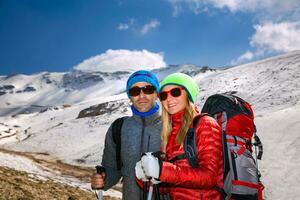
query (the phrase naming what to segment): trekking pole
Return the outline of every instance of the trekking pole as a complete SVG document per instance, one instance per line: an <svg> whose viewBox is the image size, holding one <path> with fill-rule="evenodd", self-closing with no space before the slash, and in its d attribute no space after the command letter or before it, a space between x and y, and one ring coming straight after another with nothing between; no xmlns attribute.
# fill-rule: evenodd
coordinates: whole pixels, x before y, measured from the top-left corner
<svg viewBox="0 0 300 200"><path fill-rule="evenodd" d="M147 200L147 182L145 181L143 181L143 200Z"/></svg>
<svg viewBox="0 0 300 200"><path fill-rule="evenodd" d="M153 188L154 186L154 194L156 195L155 198L156 200L160 200L160 198L159 189L157 184L154 184Z"/></svg>
<svg viewBox="0 0 300 200"><path fill-rule="evenodd" d="M98 200L103 200L103 191L101 189L103 188L91 188L95 190L95 193ZM105 173L105 168L101 166L98 165L94 168L96 168L96 173L101 175L104 171ZM98 195L96 191L96 190L98 190Z"/></svg>
<svg viewBox="0 0 300 200"><path fill-rule="evenodd" d="M147 200L151 200L152 199L153 189L153 185L151 181L150 180L150 185L148 194L147 199Z"/></svg>

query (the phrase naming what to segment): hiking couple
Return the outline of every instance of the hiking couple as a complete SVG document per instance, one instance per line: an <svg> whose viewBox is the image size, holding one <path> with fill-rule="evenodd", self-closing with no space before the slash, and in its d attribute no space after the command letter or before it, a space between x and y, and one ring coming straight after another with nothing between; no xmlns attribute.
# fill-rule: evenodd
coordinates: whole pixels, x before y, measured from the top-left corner
<svg viewBox="0 0 300 200"><path fill-rule="evenodd" d="M199 114L194 104L200 89L195 82L190 76L180 73L176 73L169 75L163 79L160 85L156 76L150 71L141 70L135 72L129 77L127 82L126 91L131 103L132 116L125 118L120 132L121 149L120 153L121 165L117 163L116 157L118 153L117 146L113 134L113 126L108 129L105 140L105 144L102 161L102 165L105 169L105 173L100 174L94 174L91 179L92 187L97 188L101 187L105 190L109 189L119 181L122 176L123 180L123 199L128 200L137 200L143 198L143 192L137 184L138 180L150 180L155 183L163 182L168 184L164 189L169 195L170 199L221 199L221 195L214 187L217 185L222 186L222 149L220 127L213 118L206 116L202 116L194 129L196 132L197 160L199 167L193 168L189 165L188 160L176 158L179 155L184 154L183 144L187 132L193 123L193 119ZM165 155L165 157L156 156L148 152L157 152L162 151ZM162 106L162 117L159 113L159 104L156 102L158 96Z"/></svg>

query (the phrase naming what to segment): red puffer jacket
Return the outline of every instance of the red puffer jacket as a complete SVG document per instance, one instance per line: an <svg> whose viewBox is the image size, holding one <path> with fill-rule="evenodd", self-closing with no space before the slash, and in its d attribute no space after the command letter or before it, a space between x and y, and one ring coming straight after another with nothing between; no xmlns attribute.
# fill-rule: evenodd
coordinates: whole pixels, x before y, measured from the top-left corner
<svg viewBox="0 0 300 200"><path fill-rule="evenodd" d="M208 116L203 116L198 123L198 125L195 130L196 132L196 142L198 153L197 153L199 165L199 168L192 168L189 164L187 159L178 160L172 163L163 160L161 173L159 178L162 182L166 182L170 184L170 194L172 199L181 200L220 200L221 196L219 192L214 189L214 186L222 187L222 178L223 174L222 169L223 162L222 157L221 128L214 119ZM166 149L167 160L170 160L176 156L184 153L184 148L176 143L176 136L182 123L181 118L184 112L179 112L172 116L172 131L169 137Z"/></svg>

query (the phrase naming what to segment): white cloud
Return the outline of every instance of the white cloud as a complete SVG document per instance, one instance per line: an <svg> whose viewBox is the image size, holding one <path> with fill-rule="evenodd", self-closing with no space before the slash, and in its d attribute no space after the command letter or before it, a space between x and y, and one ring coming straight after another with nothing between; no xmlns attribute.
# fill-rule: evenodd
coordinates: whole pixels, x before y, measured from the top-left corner
<svg viewBox="0 0 300 200"><path fill-rule="evenodd" d="M143 35L146 34L151 30L157 28L160 24L160 22L155 19L153 20L152 20L148 23L144 25L141 31L141 32Z"/></svg>
<svg viewBox="0 0 300 200"><path fill-rule="evenodd" d="M167 0L173 6L173 16L177 16L181 11L187 8L197 14L204 11L208 12L213 9L220 10L226 10L232 13L243 12L254 14L257 25L254 26L255 32L250 38L250 45L253 49L252 51L248 50L238 58L230 62L233 63L237 63L242 62L263 56L269 53L286 52L300 49L300 0Z"/></svg>
<svg viewBox="0 0 300 200"><path fill-rule="evenodd" d="M208 11L208 8L215 7L213 8L220 9L227 9L232 12L235 12L239 10L252 10L256 7L258 3L262 3L261 2L260 0L168 0L166 1L170 2L173 8L173 16L178 16L178 14L186 8L193 11L196 15L204 11ZM268 1L270 0L266 0L264 1Z"/></svg>
<svg viewBox="0 0 300 200"><path fill-rule="evenodd" d="M270 22L255 26L256 31L254 35L252 36L250 44L254 47L258 49L262 50L266 52L286 52L300 49L300 21L296 22L288 22L274 23Z"/></svg>
<svg viewBox="0 0 300 200"><path fill-rule="evenodd" d="M279 23L268 22L254 26L256 31L250 40L250 45L254 48L253 52L248 51L241 56L237 59L232 61L231 64L239 64L253 59L264 55L270 53L279 53L288 52L296 50L300 50L300 21L292 22L287 21Z"/></svg>
<svg viewBox="0 0 300 200"><path fill-rule="evenodd" d="M173 8L173 15L172 13L173 17L174 17L178 16L181 11L182 11L182 7L180 1L181 0L168 0L171 4Z"/></svg>
<svg viewBox="0 0 300 200"><path fill-rule="evenodd" d="M127 24L121 24L123 23L119 24L118 29L119 30L125 30L129 29L129 25Z"/></svg>
<svg viewBox="0 0 300 200"><path fill-rule="evenodd" d="M130 28L134 25L135 19L134 18L130 18L128 23L120 23L117 28L119 30L126 30Z"/></svg>
<svg viewBox="0 0 300 200"><path fill-rule="evenodd" d="M292 17L295 21L300 15L300 0L166 0L171 4L173 8L173 16L177 16L185 7L191 10L196 14L198 14L202 11L206 11L210 8L221 9L226 9L233 13L238 12L252 12L256 13L259 18L264 20L268 20L276 17L279 20L281 20Z"/></svg>
<svg viewBox="0 0 300 200"><path fill-rule="evenodd" d="M244 63L246 61L252 60L254 56L254 55L251 51L247 51L237 59L232 61L231 60L231 65L236 65L242 63Z"/></svg>
<svg viewBox="0 0 300 200"><path fill-rule="evenodd" d="M128 23L120 23L117 28L117 29L121 31L130 29L134 30L138 30L138 32L139 32L143 35L147 34L150 31L156 28L160 25L160 22L158 20L154 19L150 21L151 22L145 24L141 27L137 27L137 24L134 22L137 21L133 18L132 18L130 19L129 19Z"/></svg>
<svg viewBox="0 0 300 200"><path fill-rule="evenodd" d="M172 6L173 10L173 14L172 12L173 17L177 17L182 11L186 9L186 7L190 10L192 10L195 14L199 14L201 10L202 4L205 3L198 0L167 0Z"/></svg>
<svg viewBox="0 0 300 200"><path fill-rule="evenodd" d="M141 69L147 69L149 70L157 68L166 67L166 64L163 57L163 53L154 53L146 50L138 51L136 50L132 51L123 49L117 50L113 50L109 49L104 53L87 59L82 62L73 68L77 70L88 71L114 72L115 71L135 71Z"/></svg>

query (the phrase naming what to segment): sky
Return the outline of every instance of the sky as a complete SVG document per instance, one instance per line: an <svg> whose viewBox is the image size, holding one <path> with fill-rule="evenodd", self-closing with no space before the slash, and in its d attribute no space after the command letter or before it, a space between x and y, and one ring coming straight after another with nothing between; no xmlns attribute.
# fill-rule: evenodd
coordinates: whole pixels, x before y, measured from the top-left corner
<svg viewBox="0 0 300 200"><path fill-rule="evenodd" d="M0 75L6 75L22 73L29 74L45 71L54 72L62 72L74 70L95 71L135 70L141 68L153 69L163 67L172 64L193 64L201 66L222 67L241 64L278 54L300 49L300 0L154 0L0 0Z"/></svg>

